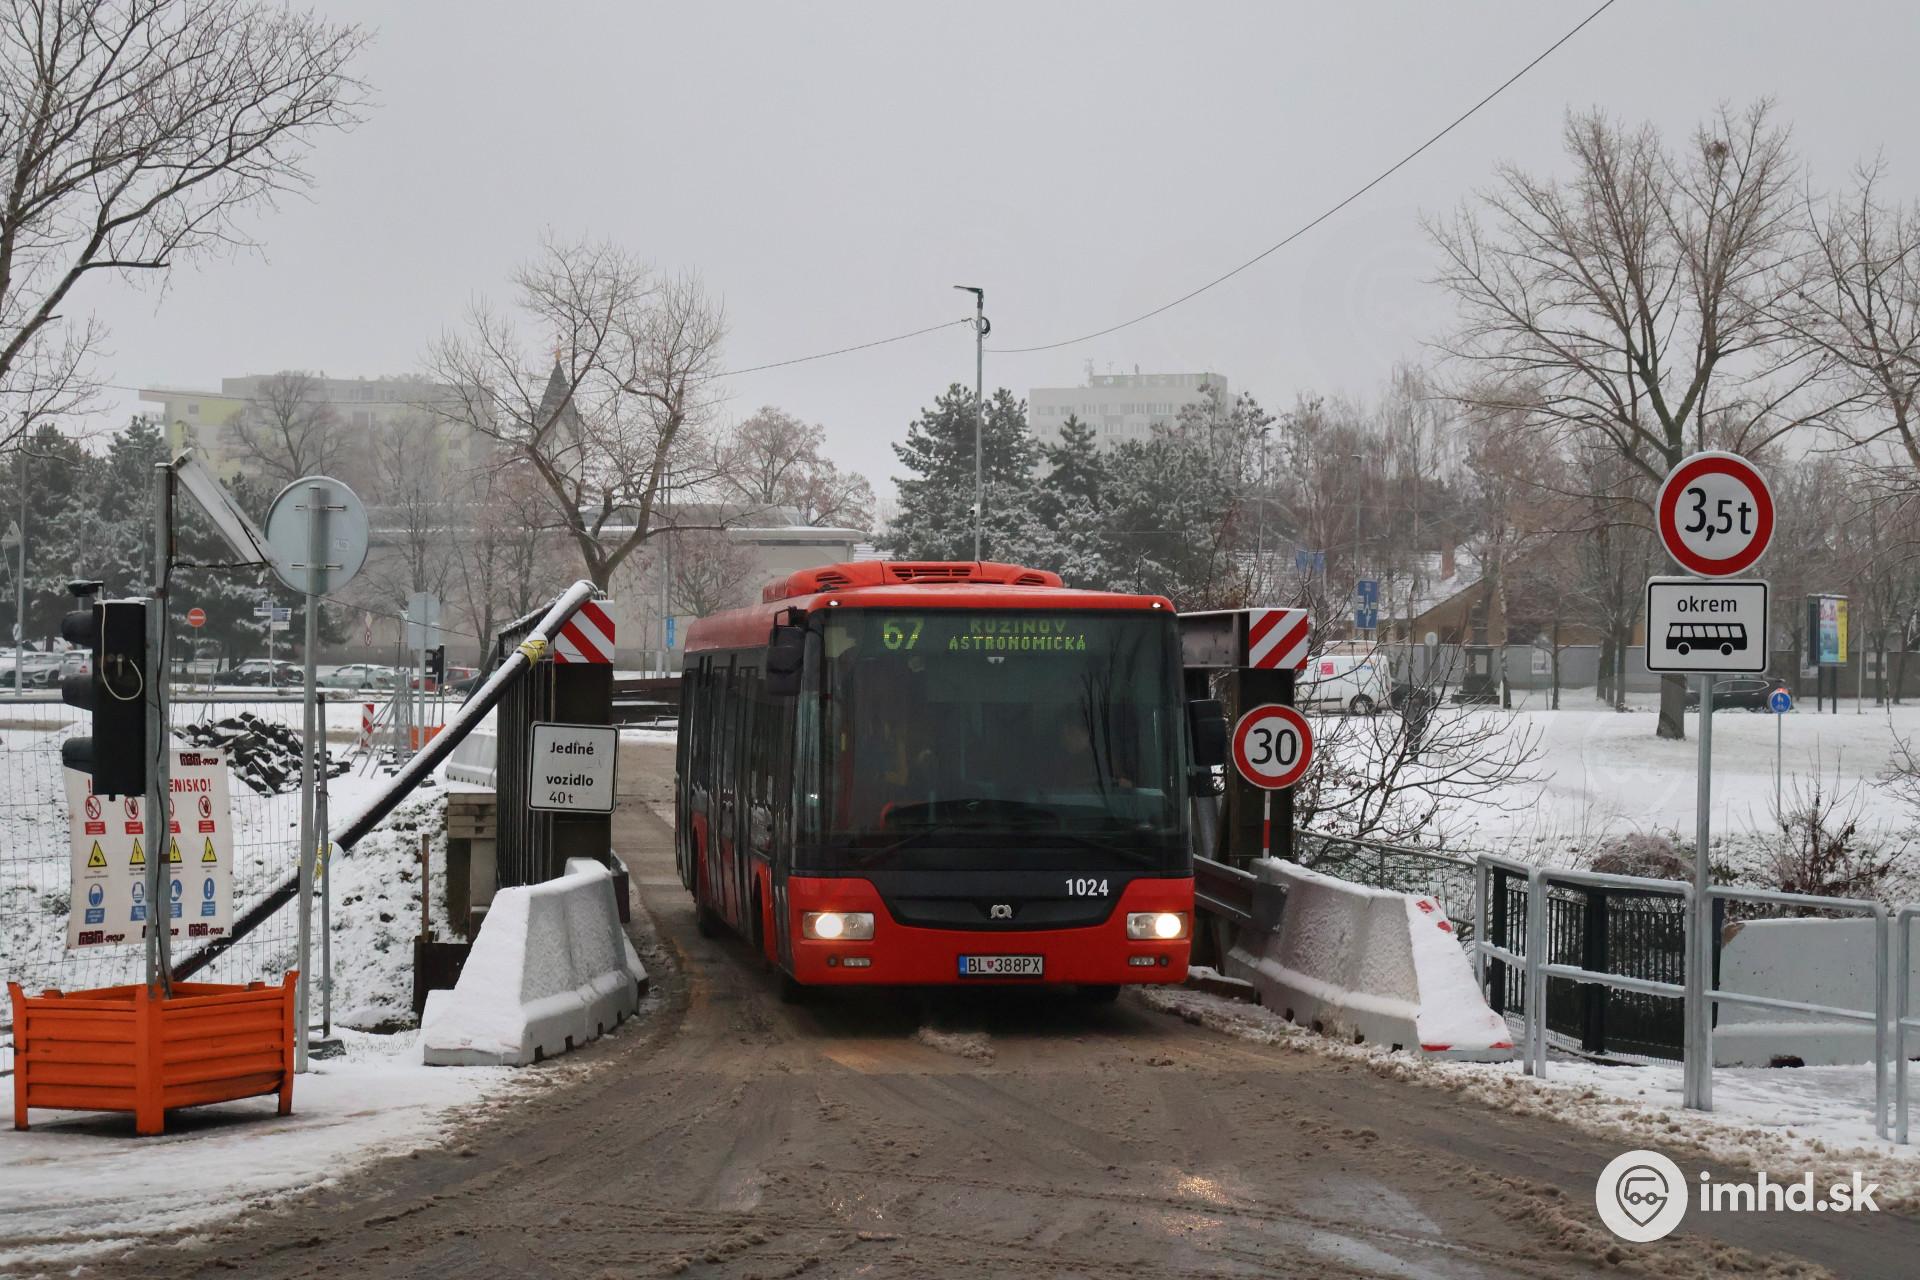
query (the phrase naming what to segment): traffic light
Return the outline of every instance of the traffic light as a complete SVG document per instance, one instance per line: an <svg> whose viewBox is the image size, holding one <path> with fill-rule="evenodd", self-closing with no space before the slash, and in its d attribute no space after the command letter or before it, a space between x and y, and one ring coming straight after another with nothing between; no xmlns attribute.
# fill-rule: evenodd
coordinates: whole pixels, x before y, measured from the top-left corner
<svg viewBox="0 0 1920 1280"><path fill-rule="evenodd" d="M92 735L70 738L61 745L65 766L92 776L94 794L113 796L144 796L148 779L146 734L148 682L152 677L147 651L147 602L143 600L94 601L100 583L76 582L68 588L86 607L63 615L60 627L62 637L90 653L89 670L61 679L62 701L92 713Z"/></svg>
<svg viewBox="0 0 1920 1280"><path fill-rule="evenodd" d="M425 650L427 676L437 684L444 683L446 666L445 645Z"/></svg>

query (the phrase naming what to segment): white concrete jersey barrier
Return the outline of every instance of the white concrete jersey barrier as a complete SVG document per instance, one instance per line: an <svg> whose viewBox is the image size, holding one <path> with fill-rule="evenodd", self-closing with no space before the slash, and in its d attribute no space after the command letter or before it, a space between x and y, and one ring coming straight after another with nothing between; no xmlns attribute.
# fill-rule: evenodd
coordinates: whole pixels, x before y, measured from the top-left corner
<svg viewBox="0 0 1920 1280"><path fill-rule="evenodd" d="M1875 996L1875 933L1873 920L1805 918L1749 921L1727 926L1723 941L1718 989L1842 1008L1872 1010ZM1875 1061L1875 1036L1872 1024L1800 1012L1727 1004L1720 1005L1712 1038L1716 1065L1766 1067L1781 1059L1797 1059L1805 1066L1865 1063ZM1920 1007L1920 984L1909 974L1910 1007Z"/></svg>
<svg viewBox="0 0 1920 1280"><path fill-rule="evenodd" d="M581 1045L633 1014L647 983L646 972L619 922L611 872L594 862L575 859L568 862L568 874L546 883L498 890L454 990L429 992L422 1024L423 1059L427 1065L524 1065Z"/></svg>
<svg viewBox="0 0 1920 1280"><path fill-rule="evenodd" d="M1323 875L1292 863L1266 858L1254 864L1255 874L1287 891L1281 927L1273 934L1242 928L1226 962L1229 974L1254 984L1265 1006L1331 1036L1415 1050L1428 1055L1479 1061L1505 1061L1517 1057L1506 1021L1485 1004L1467 956L1434 898L1366 887Z"/></svg>
<svg viewBox="0 0 1920 1280"><path fill-rule="evenodd" d="M487 788L495 788L498 745L497 732L497 712L489 712L486 718L467 735L455 748L444 767L448 779Z"/></svg>

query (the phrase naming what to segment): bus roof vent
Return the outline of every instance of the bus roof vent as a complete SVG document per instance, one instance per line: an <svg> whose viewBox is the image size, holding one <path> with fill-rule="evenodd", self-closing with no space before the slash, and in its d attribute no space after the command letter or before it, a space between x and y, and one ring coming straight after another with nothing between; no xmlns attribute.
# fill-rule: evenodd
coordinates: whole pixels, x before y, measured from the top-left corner
<svg viewBox="0 0 1920 1280"><path fill-rule="evenodd" d="M804 569L770 582L763 588L762 600L766 603L825 592L899 584L973 584L1057 588L1063 586L1059 575L1051 572L997 562L885 561L861 561Z"/></svg>

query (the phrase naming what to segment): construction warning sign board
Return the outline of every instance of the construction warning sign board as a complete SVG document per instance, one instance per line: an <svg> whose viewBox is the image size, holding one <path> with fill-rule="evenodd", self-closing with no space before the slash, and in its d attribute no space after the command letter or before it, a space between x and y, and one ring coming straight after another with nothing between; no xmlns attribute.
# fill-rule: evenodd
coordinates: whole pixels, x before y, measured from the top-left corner
<svg viewBox="0 0 1920 1280"><path fill-rule="evenodd" d="M174 939L224 937L232 927L233 836L229 764L224 751L182 748L173 752L169 832L150 832L142 797L106 802L91 794L92 778L74 770L63 771L71 819L71 891L67 946L75 948L143 942L151 914L146 881L149 853L164 859L166 911Z"/></svg>

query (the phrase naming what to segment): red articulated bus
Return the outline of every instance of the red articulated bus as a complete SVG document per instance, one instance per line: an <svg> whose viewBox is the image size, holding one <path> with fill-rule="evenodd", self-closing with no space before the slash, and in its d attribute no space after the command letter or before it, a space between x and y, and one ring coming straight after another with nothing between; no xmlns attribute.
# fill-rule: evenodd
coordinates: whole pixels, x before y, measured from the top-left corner
<svg viewBox="0 0 1920 1280"><path fill-rule="evenodd" d="M1180 983L1187 974L1194 905L1187 783L1196 763L1194 741L1223 736L1198 724L1218 704L1185 705L1175 613L1168 599L1063 588L1057 574L990 562L859 562L806 569L767 585L760 605L700 619L688 629L677 757L676 859L705 934L729 927L764 954L783 977L783 995L814 984L1074 983L1095 999L1113 996L1124 983Z"/></svg>

